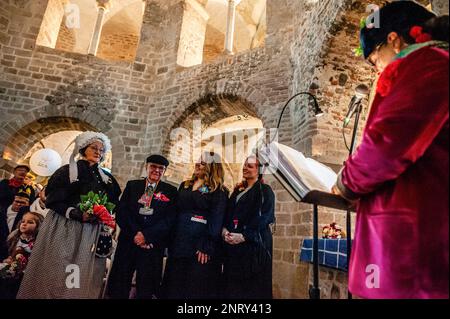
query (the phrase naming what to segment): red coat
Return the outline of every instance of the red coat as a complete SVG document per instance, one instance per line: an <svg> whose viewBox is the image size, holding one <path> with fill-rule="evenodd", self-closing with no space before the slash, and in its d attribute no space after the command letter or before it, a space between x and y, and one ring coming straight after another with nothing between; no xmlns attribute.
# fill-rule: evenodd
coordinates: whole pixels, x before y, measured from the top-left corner
<svg viewBox="0 0 450 319"><path fill-rule="evenodd" d="M449 292L449 84L449 52L436 48L426 47L413 52L399 61L397 71L393 73L394 80L389 85L389 93L384 96L378 93L371 109L361 143L354 155L347 161L339 179L342 184L361 199L358 204L355 237L349 271L349 289L355 295L366 298L449 298Z"/></svg>

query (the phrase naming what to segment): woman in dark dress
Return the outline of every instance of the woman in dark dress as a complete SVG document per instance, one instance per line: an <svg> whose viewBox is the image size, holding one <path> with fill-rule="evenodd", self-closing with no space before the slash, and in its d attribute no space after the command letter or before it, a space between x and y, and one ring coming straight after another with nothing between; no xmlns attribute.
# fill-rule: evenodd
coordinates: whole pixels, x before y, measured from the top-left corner
<svg viewBox="0 0 450 319"><path fill-rule="evenodd" d="M87 195L90 191L107 194L109 201L117 205L121 191L115 178L98 165L103 161L105 153L111 148L109 139L104 134L93 132L86 132L81 134L76 138L74 152L71 157L70 164L62 167L50 178L47 188L47 198L46 205L50 210L44 221L18 294L18 299L62 299L99 298L103 284L106 267L106 259L103 254L108 243L99 241L100 236L104 237L108 234L105 227L97 222L97 218L80 210L78 205L81 200L80 195ZM76 162L74 157L81 154L81 159Z"/></svg>
<svg viewBox="0 0 450 319"><path fill-rule="evenodd" d="M224 186L224 172L219 155L207 153L203 155L201 160L195 165L195 169L192 179L183 182L179 188L178 204L178 214L172 242L169 247L169 256L164 277L163 288L166 298L173 299L210 299L217 298L221 264L218 249L220 245L222 225L228 197L228 193Z"/></svg>
<svg viewBox="0 0 450 319"><path fill-rule="evenodd" d="M223 275L224 297L231 299L272 299L272 234L270 228L270 224L274 223L275 219L274 213L275 197L271 188L262 182L261 166L257 158L252 156L247 159L243 168L243 182L237 185L229 201L222 234L224 245L224 271ZM255 247L256 243L262 244L263 258L257 258L257 252Z"/></svg>

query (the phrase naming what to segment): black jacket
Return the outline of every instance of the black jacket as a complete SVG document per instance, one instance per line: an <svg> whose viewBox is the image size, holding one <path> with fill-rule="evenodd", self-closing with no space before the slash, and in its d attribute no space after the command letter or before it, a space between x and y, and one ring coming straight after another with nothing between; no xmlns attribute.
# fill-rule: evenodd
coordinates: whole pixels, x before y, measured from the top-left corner
<svg viewBox="0 0 450 319"><path fill-rule="evenodd" d="M211 193L202 193L198 190L193 193L192 186L185 188L183 182L179 188L177 201L178 213L173 240L170 246L169 255L176 258L185 257L193 257L198 250L211 256L217 255L217 249L220 244L222 225L227 203L228 196L228 192L224 190L217 190Z"/></svg>
<svg viewBox="0 0 450 319"><path fill-rule="evenodd" d="M0 181L0 207L9 207L9 205L11 205L14 200L15 193L17 192L17 188L10 187L9 184L9 179L5 179Z"/></svg>
<svg viewBox="0 0 450 319"><path fill-rule="evenodd" d="M243 195L236 204L236 198L242 192L236 189L229 200L228 207L223 226L231 232L238 233L242 233L247 243L258 241L259 233L267 249L272 250L272 238L269 225L275 221L274 208L275 210L275 196L270 186L258 182ZM246 245L238 245L233 247L239 250L239 248L245 248ZM261 207L261 216L258 215Z"/></svg>
<svg viewBox="0 0 450 319"><path fill-rule="evenodd" d="M147 244L152 244L156 247L163 248L167 246L168 237L176 216L176 208L177 188L163 182L159 182L154 194L150 207L154 210L153 215L145 216L139 214L140 209L145 206L138 202L145 191L146 185L146 179L141 180L134 180L128 182L121 198L117 212L116 219L121 230L119 240L133 240L137 232L141 231L144 235ZM159 194L162 194L170 200L168 202L159 199Z"/></svg>
<svg viewBox="0 0 450 319"><path fill-rule="evenodd" d="M69 165L66 165L57 170L50 179L46 191L46 207L65 217L68 208L72 207L76 208L81 200L81 195L85 195L92 191L96 193L106 193L110 202L118 205L120 195L121 191L120 187L115 179L112 175L105 171L105 174L111 178L111 182L107 184L103 182L98 171L97 165L90 167L88 162L80 159L77 163L78 167L78 181L70 184L69 171Z"/></svg>

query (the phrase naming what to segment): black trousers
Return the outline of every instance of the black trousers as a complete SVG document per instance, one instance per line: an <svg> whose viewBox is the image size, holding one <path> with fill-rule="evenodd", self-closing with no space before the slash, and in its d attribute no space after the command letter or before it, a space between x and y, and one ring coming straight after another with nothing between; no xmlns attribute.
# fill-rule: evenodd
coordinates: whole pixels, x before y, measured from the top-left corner
<svg viewBox="0 0 450 319"><path fill-rule="evenodd" d="M215 299L218 297L220 276L221 268L221 264L212 259L208 263L203 265L198 262L197 257L185 258L178 258L168 257L163 283L163 298L172 299Z"/></svg>
<svg viewBox="0 0 450 319"><path fill-rule="evenodd" d="M147 250L136 246L132 240L119 240L108 282L107 293L108 297L112 299L128 299L129 297L134 271L136 271L136 299L151 299L158 296L162 277L162 273L164 250L156 248Z"/></svg>

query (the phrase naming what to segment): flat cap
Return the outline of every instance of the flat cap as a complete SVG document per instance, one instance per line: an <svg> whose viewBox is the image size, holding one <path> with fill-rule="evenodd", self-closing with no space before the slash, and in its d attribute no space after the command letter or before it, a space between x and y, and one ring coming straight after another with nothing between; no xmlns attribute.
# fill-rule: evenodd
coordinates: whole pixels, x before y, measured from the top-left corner
<svg viewBox="0 0 450 319"><path fill-rule="evenodd" d="M152 163L162 165L166 167L170 166L169 165L169 162L165 157L161 155L153 154L148 157L146 161L148 163Z"/></svg>

